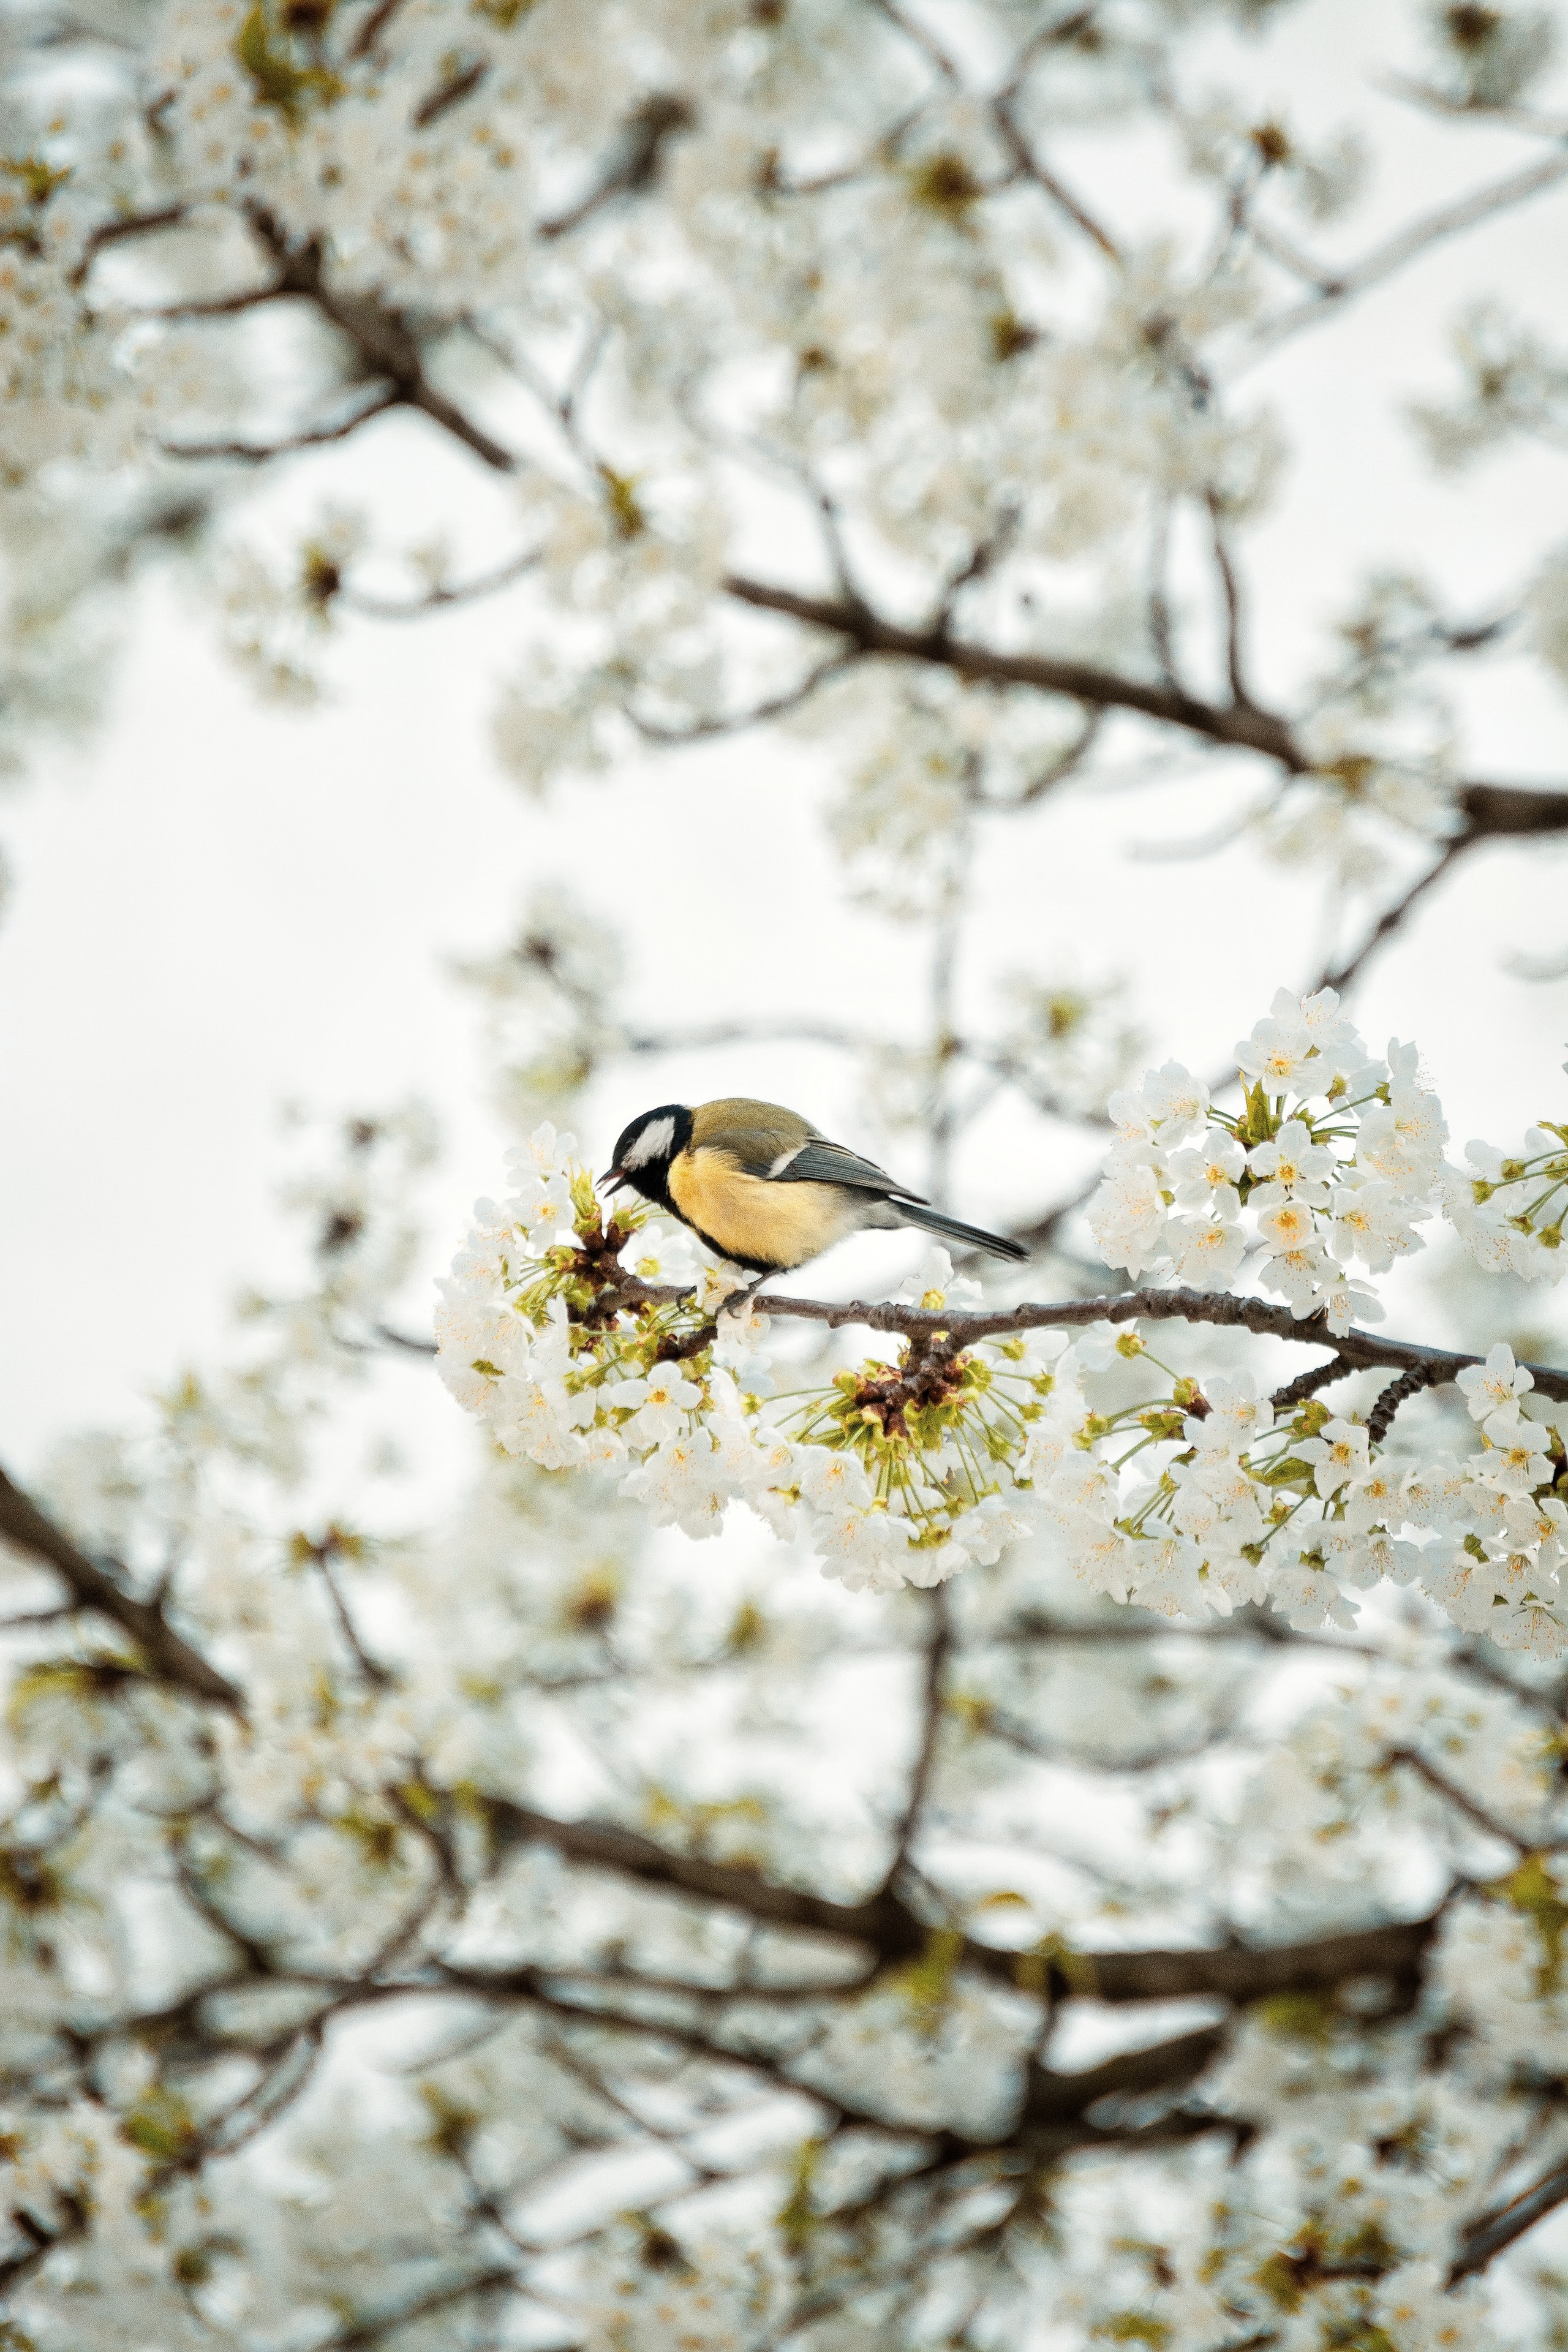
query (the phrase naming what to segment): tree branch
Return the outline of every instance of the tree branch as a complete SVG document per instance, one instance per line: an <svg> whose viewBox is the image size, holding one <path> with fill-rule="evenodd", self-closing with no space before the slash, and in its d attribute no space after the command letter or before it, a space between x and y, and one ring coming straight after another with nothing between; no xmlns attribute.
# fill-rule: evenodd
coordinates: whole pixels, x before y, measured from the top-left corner
<svg viewBox="0 0 1568 2352"><path fill-rule="evenodd" d="M1544 787L1511 786L1473 782L1459 786L1456 802L1467 823L1443 848L1432 865L1383 913L1354 950L1339 966L1328 968L1312 984L1314 989L1331 987L1342 994L1358 976L1370 958L1401 928L1416 904L1449 870L1461 856L1487 839L1515 839L1568 832L1568 793Z"/></svg>
<svg viewBox="0 0 1568 2352"><path fill-rule="evenodd" d="M1388 1764L1405 1766L1415 1772L1429 1788L1489 1837L1522 1854L1527 1849L1527 1841L1499 1822L1465 1791L1454 1784L1416 1750L1403 1748L1389 1750Z"/></svg>
<svg viewBox="0 0 1568 2352"><path fill-rule="evenodd" d="M792 711L806 703L823 686L847 669L855 656L835 653L814 666L799 682L739 713L694 721L684 727L667 728L642 717L628 704L623 706L632 725L646 740L667 745L692 743L739 731Z"/></svg>
<svg viewBox="0 0 1568 2352"><path fill-rule="evenodd" d="M969 782L966 793L972 805L984 811L1010 814L1032 805L1060 782L1076 772L1091 748L1105 722L1105 709L1098 707L1088 709L1081 728L1069 745L1034 776L1016 795L999 797L986 793L977 782Z"/></svg>
<svg viewBox="0 0 1568 2352"><path fill-rule="evenodd" d="M89 2225L89 2212L80 2200L68 2192L58 2198L64 2217L58 2230L46 2230L28 2210L15 2208L6 2217L17 2233L28 2241L26 2251L0 2262L0 2292L12 2288L31 2274L57 2248L72 2242L85 2235Z"/></svg>
<svg viewBox="0 0 1568 2352"><path fill-rule="evenodd" d="M924 26L906 15L894 0L869 0L870 6L899 31L926 59L947 88L955 90L962 89L963 80L955 63L931 33Z"/></svg>
<svg viewBox="0 0 1568 2352"><path fill-rule="evenodd" d="M1091 2109L1104 2100L1145 2098L1161 2091L1184 2089L1204 2071L1226 2042L1226 2027L1218 2025L1198 2029L1149 2048L1122 2053L1085 2073L1059 2074L1037 2064L1029 2069L1026 2096L1016 2136L1025 2140L1032 2155L1054 2154L1082 2143L1084 2125ZM1211 2127L1223 2119L1210 2118Z"/></svg>
<svg viewBox="0 0 1568 2352"><path fill-rule="evenodd" d="M1544 2176L1537 2184L1492 2215L1482 2217L1465 2230L1463 2248L1450 2267L1447 2283L1452 2286L1482 2271L1500 2253L1568 2200L1568 2162L1563 2162Z"/></svg>
<svg viewBox="0 0 1568 2352"><path fill-rule="evenodd" d="M82 257L72 276L73 284L81 285L99 254L112 244L161 231L180 225L185 217L185 205L175 203L149 213L126 216L107 223L91 232L84 243Z"/></svg>
<svg viewBox="0 0 1568 2352"><path fill-rule="evenodd" d="M1223 510L1218 496L1211 490L1205 499L1210 520L1212 551L1222 590L1226 618L1226 636L1227 677L1234 706L1252 709L1252 699L1246 683L1242 638L1242 601L1239 581L1226 532Z"/></svg>
<svg viewBox="0 0 1568 2352"><path fill-rule="evenodd" d="M519 2282L514 2268L491 2268L438 2288L379 2317L363 2320L338 2333L317 2341L313 2352L366 2352L388 2335L469 2297L506 2288L515 2289Z"/></svg>
<svg viewBox="0 0 1568 2352"><path fill-rule="evenodd" d="M1383 1444L1401 1404L1427 1387L1437 1383L1426 1367L1415 1366L1399 1375L1381 1391L1366 1421L1370 1442Z"/></svg>
<svg viewBox="0 0 1568 2352"><path fill-rule="evenodd" d="M349 47L348 54L351 59L357 60L370 56L374 49L382 33L403 3L403 0L375 0Z"/></svg>
<svg viewBox="0 0 1568 2352"><path fill-rule="evenodd" d="M1093 706L1126 709L1226 745L1255 751L1283 764L1291 773L1306 772L1310 764L1280 718L1248 706L1225 708L1206 703L1177 688L1131 678L1079 661L1005 652L956 638L941 627L912 631L883 620L867 607L845 599L809 595L740 574L727 575L723 590L735 600L757 609L776 613L849 639L863 656L917 661L949 669L961 676L1000 685L1024 685Z"/></svg>
<svg viewBox="0 0 1568 2352"><path fill-rule="evenodd" d="M111 1619L132 1636L154 1678L175 1684L205 1701L220 1705L238 1716L245 1712L241 1693L165 1622L161 1602L142 1601L123 1591L102 1569L90 1559L0 1470L0 1538L44 1561L65 1580L79 1607Z"/></svg>
<svg viewBox="0 0 1568 2352"><path fill-rule="evenodd" d="M226 317L264 306L283 298L275 283L257 288L238 289L226 296L173 303L138 310L137 318L156 323Z"/></svg>
<svg viewBox="0 0 1568 2352"><path fill-rule="evenodd" d="M1568 156L1559 152L1446 205L1394 235L1357 263L1338 270L1326 267L1318 271L1316 296L1262 321L1251 336L1252 349L1259 353L1271 350L1291 334L1327 317L1436 245L1554 186L1568 176Z"/></svg>
<svg viewBox="0 0 1568 2352"><path fill-rule="evenodd" d="M338 591L338 601L348 609L373 619L395 621L420 617L432 611L477 601L510 587L535 568L540 559L537 551L531 548L494 570L467 582L434 587L424 596L403 600L376 598L346 585Z"/></svg>
<svg viewBox="0 0 1568 2352"><path fill-rule="evenodd" d="M900 1900L882 1894L858 1905L845 1904L767 1881L752 1869L673 1852L638 1832L608 1823L563 1821L492 1796L487 1805L500 1845L544 1843L569 1860L742 1912L773 1927L868 1945L887 1959L902 1960L923 1949L927 1928Z"/></svg>
<svg viewBox="0 0 1568 2352"><path fill-rule="evenodd" d="M1426 872L1393 904L1386 908L1358 947L1342 963L1328 971L1315 984L1317 988L1331 988L1342 994L1377 949L1404 923L1416 902L1445 875L1462 854L1482 836L1473 826L1451 839Z"/></svg>
<svg viewBox="0 0 1568 2352"><path fill-rule="evenodd" d="M1292 1946L1082 1953L1058 1958L964 1941L963 1960L997 1981L1047 1986L1060 1998L1082 1995L1112 2003L1209 1996L1240 2003L1282 1991L1327 1987L1352 1978L1385 1976L1405 1980L1416 1975L1436 1923L1435 1916L1331 1936ZM883 1891L862 1904L847 1904L770 1882L750 1868L674 1853L638 1832L604 1822L563 1821L491 1797L487 1806L500 1845L544 1843L569 1861L731 1909L772 1927L868 1947L893 1966L917 1957L926 1947L930 1928L902 1900Z"/></svg>
<svg viewBox="0 0 1568 2352"><path fill-rule="evenodd" d="M332 444L346 438L371 419L401 404L401 396L395 389L385 388L376 392L371 399L337 425L306 430L272 444L256 444L236 441L201 444L162 444L163 453L170 457L187 460L233 460L258 466L308 448Z"/></svg>
<svg viewBox="0 0 1568 2352"><path fill-rule="evenodd" d="M366 1650L333 1569L332 1562L341 1547L334 1534L331 1533L321 1541L310 1547L310 1557L321 1574L339 1630L363 1679L382 1690L393 1686L397 1679L390 1670Z"/></svg>
<svg viewBox="0 0 1568 2352"><path fill-rule="evenodd" d="M1121 266L1121 248L1104 227L1037 154L1018 121L1016 109L1030 68L1046 47L1078 30L1081 31L1094 12L1081 9L1037 30L1023 46L1007 81L992 100L992 117L1019 175L1032 180L1061 212L1093 243L1107 259Z"/></svg>
<svg viewBox="0 0 1568 2352"><path fill-rule="evenodd" d="M460 103L486 80L489 70L489 60L479 59L452 74L415 109L411 121L416 129L426 129Z"/></svg>
<svg viewBox="0 0 1568 2352"><path fill-rule="evenodd" d="M689 101L674 92L652 92L624 124L618 151L605 164L597 182L579 202L565 212L539 225L539 235L545 239L556 240L591 219L605 204L621 195L641 193L652 184L662 166L665 147L671 137L691 127L695 115Z"/></svg>
<svg viewBox="0 0 1568 2352"><path fill-rule="evenodd" d="M1321 1364L1311 1367L1275 1391L1269 1401L1277 1416L1289 1412L1324 1387L1349 1376L1359 1368L1337 1353Z"/></svg>
<svg viewBox="0 0 1568 2352"><path fill-rule="evenodd" d="M900 1877L917 1833L935 1760L943 1716L947 1663L952 1648L952 1631L946 1596L939 1587L929 1597L932 1630L926 1652L921 1733L905 1805L900 1820L893 1853L883 1885L883 1893L892 1890Z"/></svg>
<svg viewBox="0 0 1568 2352"><path fill-rule="evenodd" d="M420 342L402 315L369 295L348 293L333 288L326 278L321 246L314 239L302 246L293 245L282 226L259 205L252 205L248 215L255 236L278 267L278 292L306 299L351 341L370 373L389 383L397 402L420 409L493 470L510 474L517 470L517 458L427 383Z"/></svg>
<svg viewBox="0 0 1568 2352"><path fill-rule="evenodd" d="M1526 785L1507 785L1473 782L1461 786L1458 798L1475 836L1506 838L1568 831L1568 791Z"/></svg>
<svg viewBox="0 0 1568 2352"><path fill-rule="evenodd" d="M1321 1314L1297 1319L1289 1308L1253 1297L1151 1286L1115 1295L965 1314L924 1310L898 1302L829 1302L767 1292L758 1296L761 1312L819 1322L834 1329L853 1324L927 1342L941 1340L954 1353L980 1340L1043 1328L1080 1327L1100 1321L1176 1319L1236 1328L1291 1342L1329 1348L1354 1369L1380 1366L1402 1370L1421 1368L1432 1386L1454 1380L1460 1370L1485 1361L1480 1356L1381 1337L1354 1328L1342 1335L1331 1335ZM669 1304L690 1296L682 1288L645 1285L627 1276L614 1289L627 1303ZM1531 1364L1535 1386L1543 1396L1568 1402L1568 1370Z"/></svg>

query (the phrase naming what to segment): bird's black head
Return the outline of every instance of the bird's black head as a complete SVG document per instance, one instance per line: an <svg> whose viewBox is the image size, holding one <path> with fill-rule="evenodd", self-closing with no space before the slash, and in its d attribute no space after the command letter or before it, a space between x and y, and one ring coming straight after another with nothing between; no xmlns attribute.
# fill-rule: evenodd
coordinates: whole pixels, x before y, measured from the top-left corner
<svg viewBox="0 0 1568 2352"><path fill-rule="evenodd" d="M668 1175L671 1162L690 1140L694 1120L690 1108L671 1102L644 1112L627 1125L616 1141L612 1166L599 1181L613 1192L627 1184L650 1201L668 1210Z"/></svg>

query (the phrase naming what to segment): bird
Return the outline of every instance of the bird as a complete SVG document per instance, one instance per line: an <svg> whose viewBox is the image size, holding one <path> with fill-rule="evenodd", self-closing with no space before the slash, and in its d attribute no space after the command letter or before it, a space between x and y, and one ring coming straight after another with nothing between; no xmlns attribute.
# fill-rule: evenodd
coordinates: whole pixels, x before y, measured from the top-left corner
<svg viewBox="0 0 1568 2352"><path fill-rule="evenodd" d="M610 1195L627 1186L684 1223L718 1255L763 1277L804 1265L854 1232L912 1227L1018 1262L1029 1255L1019 1244L953 1219L858 1153L830 1140L800 1115L778 1104L733 1096L693 1107L668 1102L642 1113L626 1126L616 1143L613 1164L598 1181Z"/></svg>

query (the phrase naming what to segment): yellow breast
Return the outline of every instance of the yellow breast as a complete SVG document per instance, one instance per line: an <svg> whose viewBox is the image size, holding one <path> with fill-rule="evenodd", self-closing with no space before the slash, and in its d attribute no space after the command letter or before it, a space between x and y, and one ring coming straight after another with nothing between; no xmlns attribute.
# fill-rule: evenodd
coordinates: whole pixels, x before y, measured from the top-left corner
<svg viewBox="0 0 1568 2352"><path fill-rule="evenodd" d="M788 1269L799 1265L858 1227L856 1204L837 1187L824 1183L768 1181L743 1171L729 1150L711 1147L687 1148L670 1165L668 1193L682 1215L729 1257Z"/></svg>

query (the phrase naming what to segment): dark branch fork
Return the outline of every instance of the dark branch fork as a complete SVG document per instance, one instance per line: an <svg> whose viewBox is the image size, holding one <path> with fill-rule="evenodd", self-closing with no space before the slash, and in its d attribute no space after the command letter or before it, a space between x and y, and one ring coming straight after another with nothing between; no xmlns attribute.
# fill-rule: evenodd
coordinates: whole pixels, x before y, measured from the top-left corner
<svg viewBox="0 0 1568 2352"><path fill-rule="evenodd" d="M963 1962L999 1983L1034 1985L1058 1998L1088 1997L1111 2004L1204 1997L1242 2003L1286 1991L1325 1988L1362 1976L1406 1980L1418 1970L1439 1915L1328 1936L1296 1945L1035 1954L962 1939ZM932 1929L902 1895L885 1888L859 1903L841 1902L765 1878L753 1868L678 1853L635 1830L595 1821L566 1821L494 1798L487 1807L501 1848L542 1844L572 1863L734 1911L766 1927L860 1948L881 1968L906 1964L924 1952ZM730 1997L750 1997L739 1985Z"/></svg>
<svg viewBox="0 0 1568 2352"><path fill-rule="evenodd" d="M200 2035L199 2009L207 1996L263 1980L320 1991L324 2007L304 2032L318 2047L327 2019L404 1997L426 2000L444 1994L502 2008L521 2003L559 2021L672 2045L721 2065L747 2069L778 2090L805 2090L844 2121L883 2122L875 2111L792 2078L785 2061L763 2056L700 2023L618 2012L604 1997L634 1994L641 1980L623 1971L453 1969L433 1958L405 1976L340 1979L291 1971L251 1947L246 1966L185 1995L169 2010L106 2028L160 2044ZM1292 1946L1139 1952L1005 1952L964 1942L964 1963L1052 1999L1090 1998L1116 2003L1211 1996L1235 2008L1286 1992L1329 1991L1352 1980L1383 1979L1397 2000L1417 1984L1440 1914ZM1225 2044L1226 2026L1211 2024L1112 2059L1084 2072L1064 2074L1033 2062L1016 2117L1001 2133L974 2139L949 2130L918 2135L929 2144L921 2175L999 2158L1036 2165L1094 2146L1159 2147L1215 2131L1246 2129L1245 2120L1180 2102ZM884 1894L861 1906L837 1904L765 1881L752 1869L677 1854L636 1832L608 1824L563 1822L492 1800L492 1822L503 1843L547 1843L569 1861L740 1910L763 1923L868 1947L879 1967L909 1961L926 1948L930 1932L898 1897ZM1568 2168L1560 2168L1519 2200L1470 2225L1451 2272L1455 2281L1478 2270L1568 2195ZM363 2345L417 2312L521 2282L510 2267L475 2272L381 2319L353 2323L333 2345ZM664 1990L686 1994L710 2013L714 2003L758 1998L752 1985L708 1986L670 1982ZM5 2272L14 2280L86 2225L69 2217ZM825 2000L860 1991L867 1979L819 1989Z"/></svg>
<svg viewBox="0 0 1568 2352"><path fill-rule="evenodd" d="M151 1677L176 1685L194 1696L240 1715L245 1708L240 1691L179 1634L168 1622L162 1598L146 1601L126 1591L105 1569L92 1560L0 1470L0 1539L42 1561L62 1577L71 1594L73 1608L110 1619L132 1639Z"/></svg>
<svg viewBox="0 0 1568 2352"><path fill-rule="evenodd" d="M644 1978L622 1967L575 1969L460 1967L406 1952L426 1905L363 1973L348 1979L293 1969L235 1929L221 1911L204 1902L213 1925L234 1940L241 1963L160 2011L109 2022L80 2044L84 2060L103 2038L127 2036L189 2056L204 2045L203 2002L251 1983L292 1984L321 1996L321 2006L303 2028L257 2051L278 2073L318 2052L330 2020L400 1999L453 1998L500 2009L521 2004L560 2022L668 2046L819 2102L837 2119L910 2131L851 2097L795 2079L788 2054L767 2054L749 2045L742 2021L746 2003L776 1996L745 1980L717 1984ZM1397 2000L1415 1988L1437 1916L1290 1946L1145 1952L1005 1951L960 1940L963 1964L1053 2001L1078 1997L1131 2003L1206 1995L1234 2007L1288 1991L1328 1991L1352 1979L1381 1979ZM560 1821L499 1800L483 1801L498 1854L518 1844L545 1843L568 1862L686 1897L734 1909L768 1927L866 1949L872 1974L799 1989L798 1998L829 2003L856 1996L883 1969L906 1965L929 1950L931 1930L900 1895L884 1891L860 1905L837 1903L767 1881L752 1869L678 1853L617 1824ZM923 2172L976 2162L1037 2165L1085 2147L1153 2147L1246 2125L1204 2105L1177 2105L1224 2044L1225 2025L1207 2025L1074 2074L1032 2063L1014 2119L998 2132L976 2137L948 2130L912 2134L929 2148ZM626 2004L657 1992L683 2001L679 2013L638 2014ZM216 2148L205 2144L174 2162L184 2170ZM80 2234L74 2223L38 2249Z"/></svg>
<svg viewBox="0 0 1568 2352"><path fill-rule="evenodd" d="M940 1613L932 1626L921 1745L890 1869L880 1890L855 1904L769 1881L752 1868L680 1853L618 1823L563 1820L500 1799L483 1801L496 1850L542 1843L573 1864L741 1915L771 1928L865 1950L872 1973L820 1988L819 1999L850 1998L880 1971L914 1963L929 1947L932 1929L895 1884L928 1784L950 1635ZM981 1975L1058 2000L1086 1997L1113 2004L1210 1996L1234 2008L1285 1992L1328 1991L1354 1979L1378 1979L1407 1990L1418 1981L1440 1914L1285 1946L1082 1952L1008 1950L961 1937L958 1958ZM1033 2164L1092 2146L1155 2146L1237 2126L1212 2109L1176 2105L1223 2045L1224 2027L1204 2027L1075 2075L1032 2064L1018 2116L1001 2137L977 2141L947 2131L932 2137L930 2165L939 2170L1011 2150ZM363 1980L315 1979L331 2012L432 1992L535 2006L563 2021L672 2042L697 2056L760 2072L778 2088L798 2088L780 2065L698 2025L626 2013L639 1981L626 1971L458 1970L433 1959L401 1973L402 1934ZM5 1535L63 1573L80 1601L132 1630L161 1672L197 1694L237 1706L239 1697L145 1605L130 1600L7 1481L0 1484ZM1568 2194L1568 2176L1553 2176L1501 2214L1475 2223L1454 2269L1456 2278L1477 2270ZM215 1913L214 1924L234 1937L243 1966L213 1990L255 1977L286 1979L265 1952ZM752 1986L670 1983L662 1990L711 2007L757 1997ZM79 2230L70 2225L5 2267L15 2280ZM185 1996L169 2021L194 2030L201 1993ZM1435 1787L1473 1814L1462 1792L1426 1769ZM1110 1302L1068 1302L1073 1319L1087 1319ZM453 2297L502 2282L493 2272L451 2291ZM1152 2121L1136 2104L1152 2097L1165 2105ZM376 2326L351 2329L343 2343L369 2341ZM812 2088L849 2120L858 2112ZM1425 1769L1422 1759L1402 1754L1389 1760ZM318 2049L325 2014L307 2029ZM1475 1818L1496 1835L1512 1835L1484 1816Z"/></svg>

